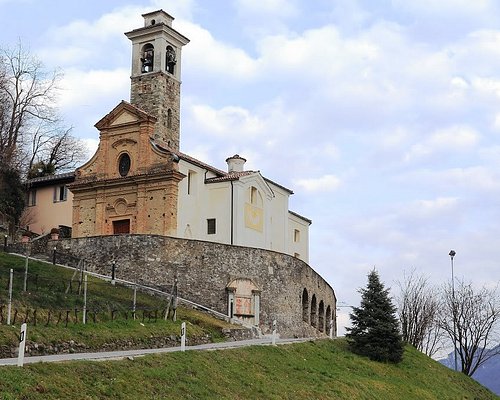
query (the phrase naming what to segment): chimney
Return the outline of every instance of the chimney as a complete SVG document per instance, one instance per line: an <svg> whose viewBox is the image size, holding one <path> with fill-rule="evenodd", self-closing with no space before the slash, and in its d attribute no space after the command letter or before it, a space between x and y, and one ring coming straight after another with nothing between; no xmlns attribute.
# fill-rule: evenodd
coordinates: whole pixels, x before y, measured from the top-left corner
<svg viewBox="0 0 500 400"><path fill-rule="evenodd" d="M228 171L229 173L234 172L240 172L244 171L244 165L247 160L241 157L237 154L235 154L235 155L226 159L226 161L228 165Z"/></svg>

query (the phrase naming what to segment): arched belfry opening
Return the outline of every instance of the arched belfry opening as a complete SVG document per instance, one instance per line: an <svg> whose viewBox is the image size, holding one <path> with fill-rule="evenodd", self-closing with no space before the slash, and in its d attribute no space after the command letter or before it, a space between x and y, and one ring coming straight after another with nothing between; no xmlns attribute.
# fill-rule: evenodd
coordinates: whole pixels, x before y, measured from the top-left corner
<svg viewBox="0 0 500 400"><path fill-rule="evenodd" d="M304 322L309 322L309 299L308 292L306 288L303 289L302 298L302 318Z"/></svg>
<svg viewBox="0 0 500 400"><path fill-rule="evenodd" d="M142 56L140 59L142 64L141 65L141 72L144 73L152 72L153 71L154 61L154 47L152 44L148 43L149 44L144 45L142 49Z"/></svg>
<svg viewBox="0 0 500 400"><path fill-rule="evenodd" d="M173 74L175 73L175 68L177 61L176 57L176 53L173 47L169 45L169 46L166 47L166 68L168 73Z"/></svg>

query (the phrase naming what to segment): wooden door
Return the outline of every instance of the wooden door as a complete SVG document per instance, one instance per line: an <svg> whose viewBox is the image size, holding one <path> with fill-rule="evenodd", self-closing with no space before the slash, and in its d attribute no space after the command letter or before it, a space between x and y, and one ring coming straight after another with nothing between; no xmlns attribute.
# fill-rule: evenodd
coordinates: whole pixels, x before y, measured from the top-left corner
<svg viewBox="0 0 500 400"><path fill-rule="evenodd" d="M126 234L130 233L130 220L128 219L124 219L126 220L121 220L113 221L113 233L116 234Z"/></svg>

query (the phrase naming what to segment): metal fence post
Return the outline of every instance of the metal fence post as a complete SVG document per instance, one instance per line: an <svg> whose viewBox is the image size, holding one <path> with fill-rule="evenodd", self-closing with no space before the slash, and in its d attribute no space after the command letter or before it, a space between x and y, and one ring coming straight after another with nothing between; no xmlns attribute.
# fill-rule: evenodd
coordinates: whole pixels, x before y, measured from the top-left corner
<svg viewBox="0 0 500 400"><path fill-rule="evenodd" d="M11 319L12 298L12 294L13 278L13 269L10 269L9 288L9 299L8 306L7 321L7 325L10 325Z"/></svg>
<svg viewBox="0 0 500 400"><path fill-rule="evenodd" d="M28 252L26 253L25 264L25 269L24 282L23 291L25 292L27 291L27 287L28 271L28 261L29 257L28 256Z"/></svg>
<svg viewBox="0 0 500 400"><path fill-rule="evenodd" d="M137 292L137 285L134 285L133 298L133 315L134 321L136 318L136 310Z"/></svg>
<svg viewBox="0 0 500 400"><path fill-rule="evenodd" d="M84 296L83 315L83 324L86 324L87 305L87 273L85 273L84 276Z"/></svg>

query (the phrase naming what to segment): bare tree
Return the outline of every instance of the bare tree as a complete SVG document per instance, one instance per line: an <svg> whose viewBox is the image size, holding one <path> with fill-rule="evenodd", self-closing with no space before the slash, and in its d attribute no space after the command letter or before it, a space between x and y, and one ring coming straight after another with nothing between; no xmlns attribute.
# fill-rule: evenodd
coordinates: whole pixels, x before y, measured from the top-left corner
<svg viewBox="0 0 500 400"><path fill-rule="evenodd" d="M57 84L62 76L58 71L47 73L42 63L19 44L16 48L0 50L0 165L7 165L26 173L37 163L43 162L47 165L52 165L53 172L66 169L73 168L85 158L85 147L75 138L70 134L71 130L63 127L56 108Z"/></svg>
<svg viewBox="0 0 500 400"><path fill-rule="evenodd" d="M41 127L37 129L32 137L31 146L31 154L28 166L28 177L31 178L38 176L49 175L58 172L68 171L73 169L84 161L87 155L87 150L81 141L71 135L71 129L63 130L59 128L47 131Z"/></svg>
<svg viewBox="0 0 500 400"><path fill-rule="evenodd" d="M439 304L437 292L428 282L428 279L421 275L417 275L413 269L409 275L405 274L403 282L397 282L401 293L396 297L398 308L398 313L401 326L403 340L428 355L431 356L441 349L442 339L442 332L438 323L437 316Z"/></svg>
<svg viewBox="0 0 500 400"><path fill-rule="evenodd" d="M471 377L483 363L494 356L500 353L500 335L498 330L500 319L500 301L497 288L491 289L484 287L475 290L470 283L458 281L454 290L451 284L446 285L443 290L443 296L440 311L440 325L447 335L456 346L456 351L461 367L461 371Z"/></svg>
<svg viewBox="0 0 500 400"><path fill-rule="evenodd" d="M34 123L36 125L43 121L48 123L57 121L55 106L56 84L61 75L56 72L49 75L44 71L42 64L19 44L15 49L2 49L0 56L2 75L2 80L0 86L1 111L0 140L0 155L2 163L13 165L14 159L20 147L24 146L29 140L29 134Z"/></svg>

